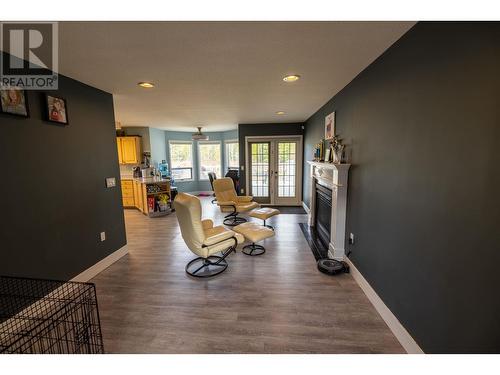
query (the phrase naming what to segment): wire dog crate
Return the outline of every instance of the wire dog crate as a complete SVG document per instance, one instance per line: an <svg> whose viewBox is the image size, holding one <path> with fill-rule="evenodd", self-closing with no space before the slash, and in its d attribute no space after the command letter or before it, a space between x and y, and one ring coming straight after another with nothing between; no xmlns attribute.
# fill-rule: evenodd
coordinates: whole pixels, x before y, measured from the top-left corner
<svg viewBox="0 0 500 375"><path fill-rule="evenodd" d="M104 353L100 322L95 287L93 283L83 283L0 276L0 353L15 353L90 354Z"/></svg>

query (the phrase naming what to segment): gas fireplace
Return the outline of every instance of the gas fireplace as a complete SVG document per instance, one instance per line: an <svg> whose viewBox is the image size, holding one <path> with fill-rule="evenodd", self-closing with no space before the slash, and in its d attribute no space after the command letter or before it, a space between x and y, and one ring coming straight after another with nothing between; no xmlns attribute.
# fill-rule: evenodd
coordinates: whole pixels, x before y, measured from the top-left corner
<svg viewBox="0 0 500 375"><path fill-rule="evenodd" d="M325 244L328 249L329 256L338 260L343 260L345 253L345 241L347 198L347 194L348 172L351 164L336 164L310 161L311 169L311 188L309 222L309 226L314 228L317 235Z"/></svg>

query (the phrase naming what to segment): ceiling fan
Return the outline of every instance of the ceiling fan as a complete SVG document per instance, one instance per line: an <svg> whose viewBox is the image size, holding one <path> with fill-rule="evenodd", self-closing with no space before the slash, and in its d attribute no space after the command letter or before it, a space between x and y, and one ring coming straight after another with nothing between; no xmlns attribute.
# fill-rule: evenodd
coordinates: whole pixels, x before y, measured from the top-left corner
<svg viewBox="0 0 500 375"><path fill-rule="evenodd" d="M201 132L202 127L198 127L197 126L198 132L192 134L192 140L200 141L201 140L208 140L209 138L209 136Z"/></svg>

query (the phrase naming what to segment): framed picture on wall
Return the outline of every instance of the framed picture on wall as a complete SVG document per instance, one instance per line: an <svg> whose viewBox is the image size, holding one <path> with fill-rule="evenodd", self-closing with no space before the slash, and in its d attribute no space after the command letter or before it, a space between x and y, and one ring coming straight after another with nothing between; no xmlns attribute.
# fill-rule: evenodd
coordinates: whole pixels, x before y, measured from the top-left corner
<svg viewBox="0 0 500 375"><path fill-rule="evenodd" d="M1 108L1 112L18 116L27 117L29 116L28 112L28 108L26 91L22 89L11 88L11 89L0 90Z"/></svg>
<svg viewBox="0 0 500 375"><path fill-rule="evenodd" d="M325 138L326 140L331 139L335 136L335 112L331 113L325 117Z"/></svg>
<svg viewBox="0 0 500 375"><path fill-rule="evenodd" d="M68 123L68 115L66 101L65 99L47 94L46 95L46 100L47 120L53 122L60 124L67 125Z"/></svg>

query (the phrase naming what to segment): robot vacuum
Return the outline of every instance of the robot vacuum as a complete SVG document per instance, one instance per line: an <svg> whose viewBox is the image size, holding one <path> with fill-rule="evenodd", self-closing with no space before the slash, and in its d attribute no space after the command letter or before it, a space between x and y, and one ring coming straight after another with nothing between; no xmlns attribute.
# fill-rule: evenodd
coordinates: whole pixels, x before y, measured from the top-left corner
<svg viewBox="0 0 500 375"><path fill-rule="evenodd" d="M336 275L342 273L349 273L349 265L345 262L327 258L322 259L318 260L317 265L319 271L326 274L331 275Z"/></svg>

